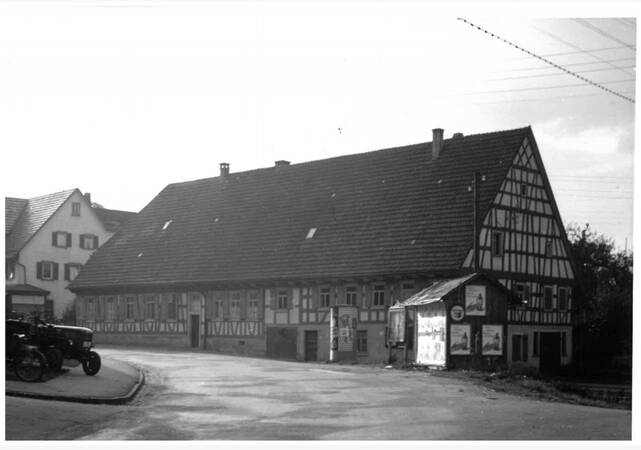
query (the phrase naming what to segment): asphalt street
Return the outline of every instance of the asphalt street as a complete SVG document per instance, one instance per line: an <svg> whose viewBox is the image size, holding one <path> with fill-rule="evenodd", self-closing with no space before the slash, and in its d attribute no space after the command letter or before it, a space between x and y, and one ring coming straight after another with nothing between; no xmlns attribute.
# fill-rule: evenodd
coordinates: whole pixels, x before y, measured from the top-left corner
<svg viewBox="0 0 641 450"><path fill-rule="evenodd" d="M196 352L116 347L97 349L102 355L145 368L146 384L132 403L121 406L79 404L6 397L6 439L171 440L497 440L593 440L631 439L631 412L627 411L541 401L490 391L466 381L433 376L426 373L391 370L376 366L336 365L279 361Z"/></svg>

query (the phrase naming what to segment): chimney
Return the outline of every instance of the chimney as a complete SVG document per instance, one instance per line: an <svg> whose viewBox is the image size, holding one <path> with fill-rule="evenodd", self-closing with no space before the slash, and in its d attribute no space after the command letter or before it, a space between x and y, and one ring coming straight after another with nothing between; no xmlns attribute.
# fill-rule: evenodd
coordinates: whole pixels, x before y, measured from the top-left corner
<svg viewBox="0 0 641 450"><path fill-rule="evenodd" d="M443 137L444 130L440 128L433 129L432 150L432 159L435 160L439 158L442 149Z"/></svg>
<svg viewBox="0 0 641 450"><path fill-rule="evenodd" d="M456 139L463 138L464 136L464 134L459 132L457 132L453 134L453 138Z"/></svg>
<svg viewBox="0 0 641 450"><path fill-rule="evenodd" d="M229 163L222 162L221 164L220 162L220 176L224 178L226 178L229 174L229 167L230 167Z"/></svg>
<svg viewBox="0 0 641 450"><path fill-rule="evenodd" d="M275 167L283 166L287 166L290 165L290 162L285 160L279 160L275 161Z"/></svg>
<svg viewBox="0 0 641 450"><path fill-rule="evenodd" d="M87 193L84 193L84 197L89 204L91 205L91 194L89 192L85 192Z"/></svg>

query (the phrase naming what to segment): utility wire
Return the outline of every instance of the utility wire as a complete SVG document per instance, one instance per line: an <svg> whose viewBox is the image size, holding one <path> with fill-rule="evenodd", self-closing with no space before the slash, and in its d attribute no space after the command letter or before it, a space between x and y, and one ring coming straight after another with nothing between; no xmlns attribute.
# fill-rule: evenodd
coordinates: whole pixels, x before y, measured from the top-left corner
<svg viewBox="0 0 641 450"><path fill-rule="evenodd" d="M628 57L626 58L619 58L607 60L602 60L585 62L569 63L563 65L564 67L577 66L581 66L601 64L606 64L610 65L614 69L622 69L622 68L609 63L627 61L635 61L635 57ZM554 68L544 66L542 67L531 67L505 70L500 72L522 72L538 70L551 70Z"/></svg>
<svg viewBox="0 0 641 450"><path fill-rule="evenodd" d="M481 94L506 93L513 92L531 91L553 89L567 88L580 87L586 87L586 85L582 83L577 83L575 84L571 84L548 86L519 88L498 90L482 91L471 92L467 93L468 95ZM628 82L634 82L634 79L624 79L622 80L615 80L611 81L603 82L603 84L612 84ZM600 85L594 84L596 83L591 83L603 89L611 92L623 98L623 96ZM629 100L634 103L634 100Z"/></svg>
<svg viewBox="0 0 641 450"><path fill-rule="evenodd" d="M509 77L496 78L485 80L488 81L500 81L518 79L538 78L556 76L563 76L564 74L556 72L552 73L548 73L529 75L521 75ZM577 71L576 73L587 73L607 71L616 70L612 68L600 68L598 69L593 69ZM626 66L625 68L635 68L635 66Z"/></svg>
<svg viewBox="0 0 641 450"><path fill-rule="evenodd" d="M502 37L491 32L462 18L458 18L458 20L462 21L470 26L479 30L523 52L548 64L600 89L635 104L635 99L625 96L606 87L592 81L561 66L538 55L515 44L510 41L503 38Z"/></svg>
<svg viewBox="0 0 641 450"><path fill-rule="evenodd" d="M631 49L636 51L636 47L625 42L615 37L609 33L594 25L584 19L573 19L574 21L595 32L600 34L618 43L626 46Z"/></svg>
<svg viewBox="0 0 641 450"><path fill-rule="evenodd" d="M542 28L532 25L531 25L534 29L563 44L576 50L581 51L593 58L600 61L605 62L605 60L603 57L593 54L592 54L577 46ZM629 75L633 75L633 73L625 70L613 64L608 63L611 67L616 68Z"/></svg>

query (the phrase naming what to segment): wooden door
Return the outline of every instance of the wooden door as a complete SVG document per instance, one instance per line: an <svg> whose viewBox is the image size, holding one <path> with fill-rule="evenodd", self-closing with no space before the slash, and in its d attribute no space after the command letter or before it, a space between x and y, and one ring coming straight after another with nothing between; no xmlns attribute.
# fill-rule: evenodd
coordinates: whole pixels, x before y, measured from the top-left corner
<svg viewBox="0 0 641 450"><path fill-rule="evenodd" d="M190 344L192 348L199 348L199 334L200 316L196 314L192 314L190 317Z"/></svg>
<svg viewBox="0 0 641 450"><path fill-rule="evenodd" d="M318 332L315 330L306 330L305 333L305 361L318 361Z"/></svg>
<svg viewBox="0 0 641 450"><path fill-rule="evenodd" d="M561 360L561 334L557 332L544 332L540 334L540 352L539 369L542 374L552 374L559 372Z"/></svg>

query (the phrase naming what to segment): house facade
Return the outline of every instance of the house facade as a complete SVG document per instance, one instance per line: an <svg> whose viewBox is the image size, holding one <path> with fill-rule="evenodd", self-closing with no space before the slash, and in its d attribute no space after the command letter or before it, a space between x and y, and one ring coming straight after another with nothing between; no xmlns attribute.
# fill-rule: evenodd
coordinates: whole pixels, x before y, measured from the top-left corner
<svg viewBox="0 0 641 450"><path fill-rule="evenodd" d="M37 313L50 318L61 318L67 308L71 308L75 295L66 287L74 279L93 252L113 235L114 231L107 229L93 208L88 194L83 195L78 189L73 189L29 199L5 198L5 269L6 312L24 313Z"/></svg>
<svg viewBox="0 0 641 450"><path fill-rule="evenodd" d="M570 363L574 272L563 227L530 127L520 129L443 139L443 130L435 129L432 142L293 165L279 160L274 167L230 174L229 165L222 162L219 177L169 185L110 241L96 252L70 288L78 294L77 315L79 324L95 329L97 342L206 348L216 351L304 360L331 360L335 354L352 355L358 361L381 362L389 358L389 307L444 279L459 277L479 271L488 273L521 299L508 306L505 356L509 364L540 364L534 356L544 351L560 365ZM415 317L410 313L406 324L413 334ZM550 350L550 333L557 339L558 349ZM407 342L409 357L415 357L413 342Z"/></svg>

